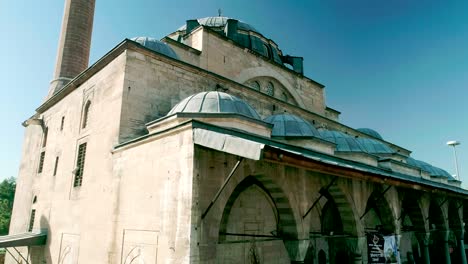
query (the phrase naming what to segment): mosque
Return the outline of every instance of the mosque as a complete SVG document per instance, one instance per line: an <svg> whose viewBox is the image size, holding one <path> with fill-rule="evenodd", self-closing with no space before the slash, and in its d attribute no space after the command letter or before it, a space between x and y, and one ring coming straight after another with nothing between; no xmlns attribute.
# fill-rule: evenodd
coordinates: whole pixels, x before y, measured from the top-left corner
<svg viewBox="0 0 468 264"><path fill-rule="evenodd" d="M325 105L323 85L304 75L303 57L290 55L252 25L237 19L219 16L187 20L184 25L160 40L149 37L125 39L92 65L88 65L95 0L66 0L55 74L46 98L33 115L24 122L25 133L10 234L0 238L0 247L7 250L6 263L113 263L117 264L160 263L467 263L465 251L465 224L468 214L463 210L468 194L448 172L411 156L411 151L388 141L374 130L367 128L354 129L339 122L340 112Z"/></svg>

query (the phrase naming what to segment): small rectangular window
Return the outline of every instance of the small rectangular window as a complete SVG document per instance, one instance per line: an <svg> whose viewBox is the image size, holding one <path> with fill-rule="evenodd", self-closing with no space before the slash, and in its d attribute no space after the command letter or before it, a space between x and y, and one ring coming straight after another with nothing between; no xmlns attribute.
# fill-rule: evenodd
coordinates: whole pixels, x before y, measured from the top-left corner
<svg viewBox="0 0 468 264"><path fill-rule="evenodd" d="M77 187L82 185L82 181L83 177L85 160L86 150L87 143L83 143L79 145L77 160L75 171L74 187Z"/></svg>
<svg viewBox="0 0 468 264"><path fill-rule="evenodd" d="M43 133L43 138L42 147L45 147L47 143L48 131L48 127L45 127Z"/></svg>
<svg viewBox="0 0 468 264"><path fill-rule="evenodd" d="M85 129L87 126L89 121L88 118L89 120L89 115L91 103L90 101L87 101L84 108L82 123L82 129Z"/></svg>
<svg viewBox="0 0 468 264"><path fill-rule="evenodd" d="M29 227L28 228L28 232L31 232L33 230L35 219L36 210L34 209L32 209L30 217Z"/></svg>
<svg viewBox="0 0 468 264"><path fill-rule="evenodd" d="M53 176L56 176L58 165L59 161L59 157L57 155L55 162Z"/></svg>
<svg viewBox="0 0 468 264"><path fill-rule="evenodd" d="M43 151L42 153L41 151L39 165L38 169L38 173L42 173L43 169L44 162L45 156L45 151Z"/></svg>
<svg viewBox="0 0 468 264"><path fill-rule="evenodd" d="M64 125L65 116L62 116L61 120L60 131L63 131Z"/></svg>

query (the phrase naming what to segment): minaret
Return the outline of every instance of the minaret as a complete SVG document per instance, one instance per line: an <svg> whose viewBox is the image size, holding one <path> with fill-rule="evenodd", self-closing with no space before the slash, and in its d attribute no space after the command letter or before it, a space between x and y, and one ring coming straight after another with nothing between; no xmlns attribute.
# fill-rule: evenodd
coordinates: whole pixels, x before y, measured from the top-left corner
<svg viewBox="0 0 468 264"><path fill-rule="evenodd" d="M47 98L49 98L63 87L72 79L88 67L94 13L95 5L95 0L65 0L65 6L59 43L58 48L54 79L51 81Z"/></svg>

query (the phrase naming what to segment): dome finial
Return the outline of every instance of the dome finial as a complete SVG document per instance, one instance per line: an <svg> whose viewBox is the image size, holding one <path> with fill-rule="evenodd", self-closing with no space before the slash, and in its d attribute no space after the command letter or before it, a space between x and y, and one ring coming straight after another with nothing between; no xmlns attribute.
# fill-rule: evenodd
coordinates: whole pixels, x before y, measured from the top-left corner
<svg viewBox="0 0 468 264"><path fill-rule="evenodd" d="M221 17L222 15L222 11L220 7L218 10L218 16Z"/></svg>

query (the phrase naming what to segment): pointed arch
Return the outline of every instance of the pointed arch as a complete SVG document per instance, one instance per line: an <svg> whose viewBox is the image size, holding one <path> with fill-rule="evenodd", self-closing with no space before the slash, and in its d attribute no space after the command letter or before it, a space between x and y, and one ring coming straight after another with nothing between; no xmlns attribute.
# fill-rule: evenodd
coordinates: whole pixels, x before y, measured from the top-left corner
<svg viewBox="0 0 468 264"><path fill-rule="evenodd" d="M406 194L402 202L401 213L400 213L402 221L402 226L403 230L417 231L422 233L426 232L426 221L423 215L422 210L419 204L419 197L414 195ZM409 217L410 223L405 223L405 217Z"/></svg>
<svg viewBox="0 0 468 264"><path fill-rule="evenodd" d="M395 217L392 211L388 202L382 194L384 192L381 187L377 187L372 193L369 198L366 205L366 215L364 215L363 220L365 220L366 224L370 224L368 222L374 220L369 218L375 217L378 222L379 220L383 232L389 234L394 233L396 228L395 223ZM370 226L375 227L376 226Z"/></svg>
<svg viewBox="0 0 468 264"><path fill-rule="evenodd" d="M299 107L306 108L306 107L301 97L291 83L284 77L279 73L270 68L262 67L255 67L251 68L247 68L242 70L235 79L238 83L244 83L252 79L259 77L268 77L274 79L284 87L290 93L292 97Z"/></svg>
<svg viewBox="0 0 468 264"><path fill-rule="evenodd" d="M328 190L325 196L328 200L332 200L338 211L340 216L343 227L343 233L354 236L362 235L363 233L362 226L358 225L359 221L358 217L353 209L352 204L344 192L340 188L338 185L332 185Z"/></svg>
<svg viewBox="0 0 468 264"><path fill-rule="evenodd" d="M248 176L238 184L231 194L224 208L222 215L219 232L220 232L220 240L223 240L227 229L229 217L232 208L239 195L250 187L255 186L261 189L268 197L273 202L272 206L276 212L277 220L277 230L275 235L283 239L297 239L298 235L296 223L289 201L289 200L283 192L281 188L277 185L268 177L261 175L256 176Z"/></svg>
<svg viewBox="0 0 468 264"><path fill-rule="evenodd" d="M447 224L445 215L440 205L437 200L433 199L430 203L429 208L429 212L428 216L429 226L430 231L438 231L447 230Z"/></svg>
<svg viewBox="0 0 468 264"><path fill-rule="evenodd" d="M460 209L462 206L461 202L455 201L457 200L453 200L449 202L448 209L448 219L449 223L448 224L450 229L456 231L461 231L463 228L463 221L461 211Z"/></svg>

